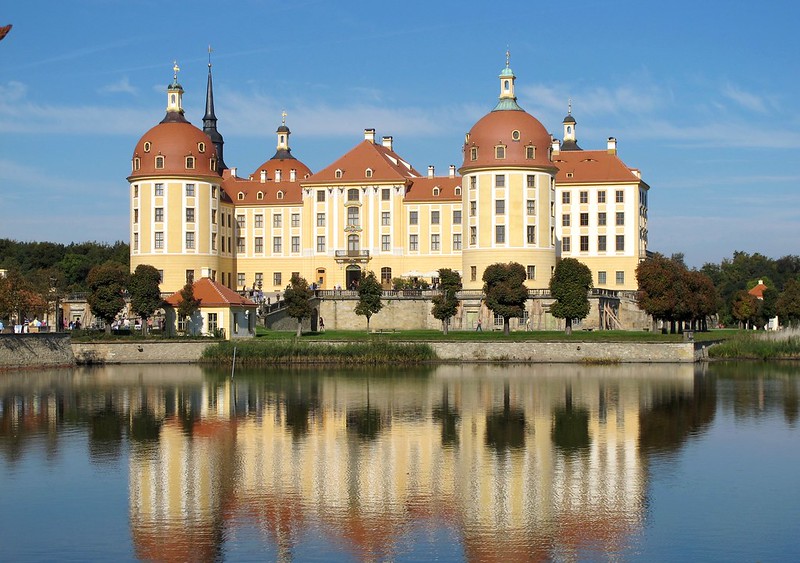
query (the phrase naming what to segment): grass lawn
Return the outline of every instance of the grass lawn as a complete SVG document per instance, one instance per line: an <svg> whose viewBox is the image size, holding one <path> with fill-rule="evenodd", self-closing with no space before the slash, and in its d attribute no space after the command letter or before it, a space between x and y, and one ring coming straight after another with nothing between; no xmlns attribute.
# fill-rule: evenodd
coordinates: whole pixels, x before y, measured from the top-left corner
<svg viewBox="0 0 800 563"><path fill-rule="evenodd" d="M502 331L450 331L447 336L436 330L400 330L393 332L368 334L365 330L328 330L323 333L315 332L304 332L301 339L305 341L362 341L368 338L386 340L431 342L436 341L541 341L612 342L683 342L683 334L665 335L643 331L574 331L569 337L562 331L517 331L505 336ZM741 331L729 329L723 329L702 333L697 331L694 335L696 341L722 340L730 338ZM257 338L269 340L294 339L295 331L273 331L257 326Z"/></svg>

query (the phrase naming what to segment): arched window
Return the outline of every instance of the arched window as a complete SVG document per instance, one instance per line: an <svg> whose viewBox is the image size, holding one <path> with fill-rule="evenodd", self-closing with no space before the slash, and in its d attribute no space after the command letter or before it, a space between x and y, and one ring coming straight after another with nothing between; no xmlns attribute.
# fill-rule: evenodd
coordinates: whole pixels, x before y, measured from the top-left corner
<svg viewBox="0 0 800 563"><path fill-rule="evenodd" d="M259 191L257 194L257 200L263 200L264 198L264 193L263 191Z"/></svg>
<svg viewBox="0 0 800 563"><path fill-rule="evenodd" d="M186 169L194 169L195 167L195 158L192 156L187 156L186 159Z"/></svg>
<svg viewBox="0 0 800 563"><path fill-rule="evenodd" d="M455 195L461 195L462 191L460 186L456 186L458 187L455 187Z"/></svg>
<svg viewBox="0 0 800 563"><path fill-rule="evenodd" d="M278 200L282 200L284 197L284 192L282 191L278 191L277 194L277 198Z"/></svg>
<svg viewBox="0 0 800 563"><path fill-rule="evenodd" d="M163 169L165 164L165 157L160 155L156 157L155 162L155 168L158 169Z"/></svg>
<svg viewBox="0 0 800 563"><path fill-rule="evenodd" d="M144 144L144 152L149 153L151 149L151 143L148 141L147 140Z"/></svg>
<svg viewBox="0 0 800 563"><path fill-rule="evenodd" d="M373 170L369 168L367 168L365 172L365 177L368 178L372 178L373 174Z"/></svg>
<svg viewBox="0 0 800 563"><path fill-rule="evenodd" d="M242 192L239 192L237 195L237 199L241 201L244 200L245 196L246 195Z"/></svg>
<svg viewBox="0 0 800 563"><path fill-rule="evenodd" d="M342 170L341 169L337 169L335 172L335 178L342 178L343 174Z"/></svg>
<svg viewBox="0 0 800 563"><path fill-rule="evenodd" d="M440 194L440 188L438 187L434 187L433 190L433 196L439 196Z"/></svg>

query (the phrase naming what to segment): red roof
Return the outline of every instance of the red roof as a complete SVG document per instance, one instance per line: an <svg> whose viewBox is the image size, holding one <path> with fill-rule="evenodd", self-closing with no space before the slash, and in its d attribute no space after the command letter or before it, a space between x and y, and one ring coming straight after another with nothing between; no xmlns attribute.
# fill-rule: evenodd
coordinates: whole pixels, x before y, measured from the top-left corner
<svg viewBox="0 0 800 563"><path fill-rule="evenodd" d="M759 299L763 299L763 295L764 291L768 289L768 288L760 279L758 284L748 291L748 293L758 298Z"/></svg>
<svg viewBox="0 0 800 563"><path fill-rule="evenodd" d="M314 174L303 182L304 185L313 184L344 184L348 183L361 184L367 181L372 183L379 182L403 182L409 179L422 177L413 167L388 147L370 141L364 140L340 158L325 168ZM371 172L371 176L366 175L368 168ZM336 175L337 170L341 172L340 176Z"/></svg>
<svg viewBox="0 0 800 563"><path fill-rule="evenodd" d="M563 151L553 155L553 162L559 169L556 178L558 184L621 182L640 182L641 180L634 170L626 166L616 154L612 154L605 150L577 150L575 151Z"/></svg>
<svg viewBox="0 0 800 563"><path fill-rule="evenodd" d="M408 189L404 198L405 202L424 201L428 202L443 201L461 201L461 195L456 195L455 191L461 184L461 176L452 177L446 176L444 177L433 177L417 178L412 181L412 185ZM439 195L434 195L434 189L439 187Z"/></svg>
<svg viewBox="0 0 800 563"><path fill-rule="evenodd" d="M219 306L228 307L236 305L254 308L258 306L252 301L243 297L231 289L209 278L205 277L200 279L193 284L194 297L201 301L201 307L210 307ZM169 296L165 301L174 307L178 306L182 300L180 291Z"/></svg>

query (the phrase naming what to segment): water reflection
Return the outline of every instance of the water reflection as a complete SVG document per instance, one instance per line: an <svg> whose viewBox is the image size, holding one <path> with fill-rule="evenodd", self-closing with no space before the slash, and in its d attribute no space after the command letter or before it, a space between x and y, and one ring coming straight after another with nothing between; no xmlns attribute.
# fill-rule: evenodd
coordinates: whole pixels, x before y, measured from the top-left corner
<svg viewBox="0 0 800 563"><path fill-rule="evenodd" d="M573 558L584 552L606 556L623 552L646 519L649 456L674 453L711 424L717 406L717 389L735 378L751 378L728 405L739 417L781 413L793 424L798 416L798 383L786 373L729 373L726 366L713 366L706 374L691 366L643 366L583 367L557 366L442 366L425 370L352 372L288 370L268 373L240 371L232 381L226 371L205 370L195 366L125 366L47 372L0 377L0 453L12 467L30 445L45 440L49 457L58 454L60 433L70 427L86 432L90 459L99 465L127 457L130 530L137 558L217 560L244 529L257 529L261 542L279 557L290 558L310 535L366 561L393 557L414 530L453 530L464 558L477 561Z"/></svg>

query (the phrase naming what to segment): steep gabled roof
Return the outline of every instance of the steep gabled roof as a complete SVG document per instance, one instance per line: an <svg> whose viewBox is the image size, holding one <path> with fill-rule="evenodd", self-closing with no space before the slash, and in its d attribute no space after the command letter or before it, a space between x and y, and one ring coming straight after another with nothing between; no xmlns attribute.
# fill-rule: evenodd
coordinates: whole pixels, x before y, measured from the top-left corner
<svg viewBox="0 0 800 563"><path fill-rule="evenodd" d="M433 177L417 178L413 180L411 185L407 190L404 198L405 202L412 202L461 201L462 196L455 193L457 187L461 187L461 176L456 176L452 177L448 176L442 177ZM434 188L439 187L439 195L434 195Z"/></svg>
<svg viewBox="0 0 800 563"><path fill-rule="evenodd" d="M553 155L553 162L559 169L556 178L557 183L562 184L585 183L601 183L620 182L624 183L641 182L640 178L634 170L626 166L624 162L616 155L604 150L578 150L574 151L563 151L558 154Z"/></svg>
<svg viewBox="0 0 800 563"><path fill-rule="evenodd" d="M290 173L290 167L276 166L281 169L281 182L274 182L274 167L268 170L267 181L261 183L259 173L257 177L241 178L227 175L223 181L223 189L235 205L248 205L252 204L267 205L273 204L288 205L302 205L302 192L300 184L302 178L298 169L298 180L293 182L289 181ZM281 161L275 163L293 163L298 161ZM239 193L243 193L243 198L239 200ZM281 191L283 198L277 197Z"/></svg>
<svg viewBox="0 0 800 563"><path fill-rule="evenodd" d="M201 300L201 307L226 307L235 306L258 307L253 301L243 297L231 289L207 277L203 277L193 283L194 298ZM176 308L181 303L182 299L180 291L179 291L167 297L166 302Z"/></svg>
<svg viewBox="0 0 800 563"><path fill-rule="evenodd" d="M409 179L422 177L411 165L389 148L365 139L343 156L325 168L303 181L303 185L316 184L345 184L349 183L358 184L366 182L404 182ZM372 170L372 177L367 176L367 169ZM338 169L342 172L340 178L335 174Z"/></svg>
<svg viewBox="0 0 800 563"><path fill-rule="evenodd" d="M764 291L768 289L768 288L760 279L758 284L748 291L748 293L754 296L759 299L763 299L763 295Z"/></svg>

